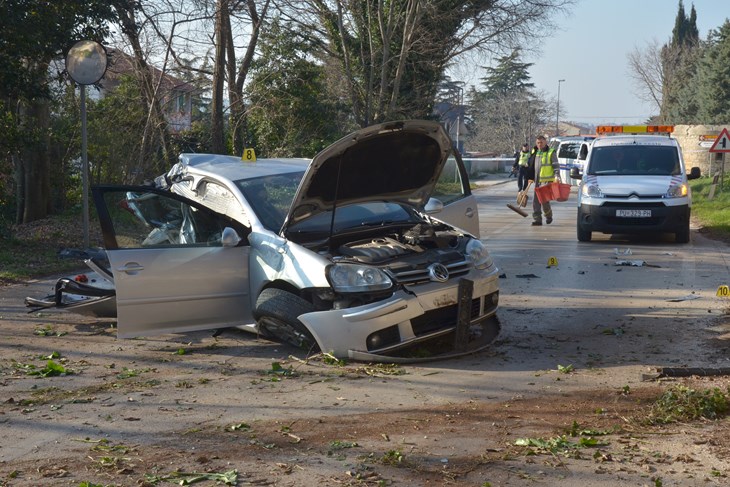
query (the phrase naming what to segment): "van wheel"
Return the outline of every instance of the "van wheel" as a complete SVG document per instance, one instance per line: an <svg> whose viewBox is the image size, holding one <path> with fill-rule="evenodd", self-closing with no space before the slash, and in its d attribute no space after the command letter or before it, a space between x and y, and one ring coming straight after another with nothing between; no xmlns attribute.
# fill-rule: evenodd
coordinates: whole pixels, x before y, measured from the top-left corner
<svg viewBox="0 0 730 487"><path fill-rule="evenodd" d="M690 232L689 225L687 225L687 227L682 229L681 231L675 233L675 242L678 243L689 243L690 239Z"/></svg>
<svg viewBox="0 0 730 487"><path fill-rule="evenodd" d="M578 215L578 222L576 226L577 230L577 237L578 241L583 242L587 242L591 241L592 236L592 232L583 228L580 224L580 212Z"/></svg>
<svg viewBox="0 0 730 487"><path fill-rule="evenodd" d="M577 237L578 241L583 242L587 242L591 241L592 233L589 228L588 230L584 229L581 225L581 212L579 207L577 214L576 230L577 228Z"/></svg>
<svg viewBox="0 0 730 487"><path fill-rule="evenodd" d="M289 292L275 288L270 288L262 291L257 300L254 315L259 327L260 332L266 336L289 344L302 349L309 350L317 347L316 341L306 327L296 318L300 315L314 311L313 305L300 297Z"/></svg>
<svg viewBox="0 0 730 487"><path fill-rule="evenodd" d="M577 228L577 237L578 241L583 242L590 242L592 238L592 232L588 230L584 230L579 225Z"/></svg>

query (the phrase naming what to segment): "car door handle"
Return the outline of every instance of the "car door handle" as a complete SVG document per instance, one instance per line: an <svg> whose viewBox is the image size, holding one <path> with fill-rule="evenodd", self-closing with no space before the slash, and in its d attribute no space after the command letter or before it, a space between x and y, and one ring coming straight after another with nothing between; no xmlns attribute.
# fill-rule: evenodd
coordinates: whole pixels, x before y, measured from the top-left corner
<svg viewBox="0 0 730 487"><path fill-rule="evenodd" d="M465 216L469 218L473 217L474 215L474 209L470 207L467 207L465 211Z"/></svg>
<svg viewBox="0 0 730 487"><path fill-rule="evenodd" d="M117 269L118 271L122 272L131 273L140 271L145 270L143 266L135 262L131 262L133 263L128 263L121 267Z"/></svg>

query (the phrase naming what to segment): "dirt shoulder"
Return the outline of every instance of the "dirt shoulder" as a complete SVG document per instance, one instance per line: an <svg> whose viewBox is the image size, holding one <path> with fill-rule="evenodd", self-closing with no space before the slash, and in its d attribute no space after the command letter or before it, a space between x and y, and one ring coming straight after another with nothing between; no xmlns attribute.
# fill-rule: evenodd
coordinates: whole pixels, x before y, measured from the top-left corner
<svg viewBox="0 0 730 487"><path fill-rule="evenodd" d="M494 350L462 360L415 366L394 366L351 363L340 367L320 359L305 361L298 351L230 329L216 337L202 333L133 340L117 340L112 322L97 321L68 314L25 313L20 297L49 284L41 282L26 286L10 286L0 291L0 392L0 422L4 433L0 442L0 486L63 485L164 485L185 480L202 485L309 485L523 485L528 481L551 485L724 485L730 470L727 421L707 421L656 427L642 423L655 399L678 381L635 383L629 387L595 386L607 377L600 369L562 373L546 370L509 376L500 384L489 370L499 370L505 355L516 354L517 344L508 338L496 344ZM683 382L697 388L728 387L724 377ZM71 372L65 375L27 375L48 369L49 360ZM536 440L531 446L515 445L520 438Z"/></svg>

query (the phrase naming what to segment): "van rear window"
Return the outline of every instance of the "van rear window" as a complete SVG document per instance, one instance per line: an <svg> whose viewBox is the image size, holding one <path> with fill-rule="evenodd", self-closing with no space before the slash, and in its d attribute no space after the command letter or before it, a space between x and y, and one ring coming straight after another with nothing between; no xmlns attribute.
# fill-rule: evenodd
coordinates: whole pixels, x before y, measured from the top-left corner
<svg viewBox="0 0 730 487"><path fill-rule="evenodd" d="M592 175L644 175L671 176L681 174L678 152L676 148L671 146L623 145L615 146L593 147L587 174Z"/></svg>
<svg viewBox="0 0 730 487"><path fill-rule="evenodd" d="M565 158L576 159L582 142L565 142L560 144L557 157L561 158Z"/></svg>

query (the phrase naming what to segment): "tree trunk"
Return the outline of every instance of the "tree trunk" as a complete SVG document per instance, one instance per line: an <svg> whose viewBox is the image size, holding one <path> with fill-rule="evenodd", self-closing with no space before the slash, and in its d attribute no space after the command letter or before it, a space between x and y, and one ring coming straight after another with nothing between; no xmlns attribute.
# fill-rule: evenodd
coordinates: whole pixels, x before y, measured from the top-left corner
<svg viewBox="0 0 730 487"><path fill-rule="evenodd" d="M226 152L224 131L223 108L223 90L226 67L225 61L226 55L226 37L225 30L228 23L228 0L218 0L216 15L215 34L216 49L213 82L213 90L211 108L212 153L225 154Z"/></svg>
<svg viewBox="0 0 730 487"><path fill-rule="evenodd" d="M21 151L22 179L24 198L22 218L22 224L45 218L50 212L50 160L48 150L50 141L49 130L49 100L34 99L27 105L24 118L29 126L33 126L37 136L38 142L32 146L28 146Z"/></svg>
<svg viewBox="0 0 730 487"><path fill-rule="evenodd" d="M264 0L259 16L254 0L247 0L247 5L249 16L251 20L251 33L245 54L237 71L236 67L235 52L232 47L233 43L230 26L230 17L227 32L229 37L228 46L228 66L229 80L235 80L235 83L229 83L230 125L233 150L234 154L242 154L247 142L247 123L243 92L243 88L254 57L263 22L266 17L270 0Z"/></svg>
<svg viewBox="0 0 730 487"><path fill-rule="evenodd" d="M153 79L152 71L146 61L139 35L141 30L136 21L136 10L137 6L133 3L129 4L123 3L116 7L123 30L133 50L135 65L135 75L139 83L142 94L142 101L147 117L140 146L140 151L137 168L126 175L128 182L139 182L134 180L140 174L152 173L156 175L166 170L174 159L169 152L169 134L159 94L159 89L165 75L164 69L157 80ZM158 156L158 150L162 155L162 161Z"/></svg>
<svg viewBox="0 0 730 487"><path fill-rule="evenodd" d="M25 168L18 154L12 154L13 166L13 175L16 189L15 193L16 207L15 223L19 224L23 222L23 216L25 205L25 199L24 172Z"/></svg>

